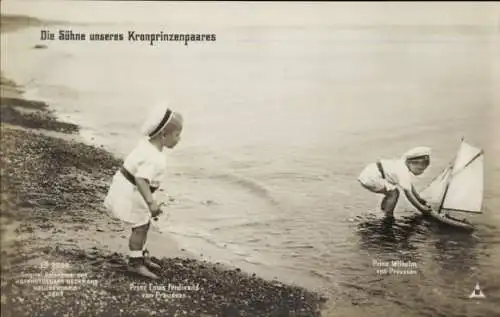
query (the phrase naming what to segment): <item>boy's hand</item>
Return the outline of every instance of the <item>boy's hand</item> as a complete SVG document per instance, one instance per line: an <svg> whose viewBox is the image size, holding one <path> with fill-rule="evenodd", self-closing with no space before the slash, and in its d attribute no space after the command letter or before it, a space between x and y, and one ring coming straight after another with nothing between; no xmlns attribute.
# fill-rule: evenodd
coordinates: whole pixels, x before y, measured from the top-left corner
<svg viewBox="0 0 500 317"><path fill-rule="evenodd" d="M424 202L423 207L424 207L424 211L428 212L432 211L432 207L426 202Z"/></svg>
<svg viewBox="0 0 500 317"><path fill-rule="evenodd" d="M153 218L159 216L161 213L162 212L159 204L154 200L152 202L148 203L148 205L151 215Z"/></svg>

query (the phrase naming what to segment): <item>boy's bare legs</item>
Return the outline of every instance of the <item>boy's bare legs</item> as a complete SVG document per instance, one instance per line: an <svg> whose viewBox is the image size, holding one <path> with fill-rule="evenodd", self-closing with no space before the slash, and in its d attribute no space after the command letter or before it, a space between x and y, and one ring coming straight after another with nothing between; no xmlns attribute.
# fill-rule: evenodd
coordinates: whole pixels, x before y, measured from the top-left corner
<svg viewBox="0 0 500 317"><path fill-rule="evenodd" d="M130 265L135 272L144 276L149 277L154 279L158 279L158 276L151 272L145 265L144 252L143 248L147 238L147 234L149 229L149 223L144 225L137 227L132 228L132 232L129 240L130 258Z"/></svg>
<svg viewBox="0 0 500 317"><path fill-rule="evenodd" d="M147 237L147 232L149 228L149 223L144 225L137 227L132 228L132 232L129 241L129 249L132 251L142 251L142 249Z"/></svg>
<svg viewBox="0 0 500 317"><path fill-rule="evenodd" d="M385 196L384 197L381 203L381 210L385 213L386 217L390 218L394 218L394 210L397 204L399 197L399 190L396 188L392 190L387 190L386 188L380 189L376 189L372 187L366 185L361 182L359 183L365 188L372 192L379 194L383 194Z"/></svg>
<svg viewBox="0 0 500 317"><path fill-rule="evenodd" d="M144 260L144 264L150 268L153 269L160 269L161 267L157 264L151 261L150 257L149 256L149 252L146 248L145 246L147 241L147 235L149 231L150 226L150 222L149 222L145 225L146 227L146 231L143 237L143 239L141 245L141 249L143 253Z"/></svg>
<svg viewBox="0 0 500 317"><path fill-rule="evenodd" d="M394 216L394 210L398 201L399 197L399 190L397 189L393 189L395 190L385 191L384 195L385 195L381 203L381 208L384 213L385 213L386 217L390 217L393 218Z"/></svg>
<svg viewBox="0 0 500 317"><path fill-rule="evenodd" d="M148 223L144 225L133 229L139 229L136 244L134 244L134 250L139 250L144 251L145 247L144 249L147 240L147 236L149 231L150 224L148 221ZM136 249L139 248L141 249Z"/></svg>

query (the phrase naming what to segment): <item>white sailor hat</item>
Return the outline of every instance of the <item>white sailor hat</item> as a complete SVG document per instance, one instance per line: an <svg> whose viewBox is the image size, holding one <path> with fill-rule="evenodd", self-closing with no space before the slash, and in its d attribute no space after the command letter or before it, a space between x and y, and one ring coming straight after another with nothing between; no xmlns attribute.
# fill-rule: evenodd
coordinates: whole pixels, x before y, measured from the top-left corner
<svg viewBox="0 0 500 317"><path fill-rule="evenodd" d="M431 154L431 149L428 147L420 146L422 147L416 147L406 152L403 156L404 159L408 160L412 160L426 158L430 158Z"/></svg>
<svg viewBox="0 0 500 317"><path fill-rule="evenodd" d="M151 137L155 136L163 130L172 119L174 114L172 110L168 106L168 102L162 102L157 105L151 109L146 120L142 126L141 131L145 136Z"/></svg>

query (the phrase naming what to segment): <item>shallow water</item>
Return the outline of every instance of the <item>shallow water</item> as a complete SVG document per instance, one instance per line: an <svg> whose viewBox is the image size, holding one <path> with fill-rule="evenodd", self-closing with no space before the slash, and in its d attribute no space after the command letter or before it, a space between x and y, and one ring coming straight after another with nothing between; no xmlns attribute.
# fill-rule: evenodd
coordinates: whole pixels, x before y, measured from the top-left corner
<svg viewBox="0 0 500 317"><path fill-rule="evenodd" d="M79 21L70 28L87 32L125 32L131 28L152 32L162 29L157 25L168 19L168 30L217 33L216 43L191 44L165 43L152 47L143 43L107 43L50 42L45 50L30 49L39 42L39 27L2 36L2 68L8 77L25 86L27 96L50 101L62 117L82 124L84 135L94 143L103 144L121 156L133 147L146 108L155 100L165 98L185 116L186 126L181 144L170 154L171 171L165 189L173 199L169 223L160 223L188 249L210 259L241 265L251 265L275 272L283 270L293 275L296 283L315 286L333 297L326 316L476 316L490 316L500 311L492 304L500 299L500 277L497 266L500 260L500 225L498 189L500 148L493 123L500 119L495 85L498 81L498 35L492 27L385 26L372 22L370 27L353 23L341 26L331 22L326 13L334 7L308 8L303 19L254 19L236 7L229 22L220 24L221 11L195 25L181 15L162 15L158 12L172 4L154 3L156 13L142 19L131 3L116 15L115 4L107 4L97 14L83 17L88 3L63 3L70 9L63 14L51 9L52 1L42 6L19 7L1 4L11 12L26 13L49 19ZM426 184L454 155L461 137L486 150L485 214L473 219L479 226L473 236L444 228L412 211L402 199L393 225L385 224L377 210L378 199L361 188L355 179L364 166L375 159L397 157L413 146L426 145L433 148L432 166L418 185ZM415 275L377 274L377 263L395 260L415 262ZM481 303L467 298L478 281L487 297ZM374 15L373 7L364 14Z"/></svg>

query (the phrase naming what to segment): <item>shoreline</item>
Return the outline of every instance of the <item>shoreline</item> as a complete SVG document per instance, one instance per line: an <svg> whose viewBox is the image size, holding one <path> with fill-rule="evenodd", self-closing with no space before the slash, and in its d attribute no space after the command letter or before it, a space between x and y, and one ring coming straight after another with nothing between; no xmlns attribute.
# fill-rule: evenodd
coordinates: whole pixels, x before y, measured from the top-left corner
<svg viewBox="0 0 500 317"><path fill-rule="evenodd" d="M277 281L268 281L235 268L196 259L194 255L179 250L172 237L167 243L165 234L158 238L152 230L148 239L148 247L152 255L168 254L167 258L153 258L162 268L160 273L161 279L151 283L158 286L153 293L129 289L131 284L146 283L142 278L126 273L126 258L128 233L120 222L108 217L101 203L112 176L121 162L106 150L82 143L78 125L58 121L46 103L23 99L22 88L2 75L1 94L2 127L2 208L1 212L2 252L2 293L7 295L2 301L2 316L27 316L36 311L58 316L73 312L75 300L80 302L80 308L99 316L134 316L148 313L161 315L179 313L186 315L222 316L240 313L252 316L286 315L303 316L320 316L320 309L327 299L301 287L285 285ZM60 273L86 274L86 281L98 281L87 284L81 278L77 290L63 291L61 285L54 287L49 279L40 285L33 282L33 275L47 276L47 264ZM198 285L197 292L186 290L175 292L162 290L160 285L171 285L185 286ZM32 282L20 283L20 277L30 273ZM12 22L22 24L25 19L18 17ZM2 33L5 22L2 14ZM166 306L164 300L172 301Z"/></svg>
<svg viewBox="0 0 500 317"><path fill-rule="evenodd" d="M46 104L13 98L2 98L2 241L2 293L8 294L6 304L2 306L2 313L6 316L27 316L34 311L64 314L70 307L60 303L79 300L90 305L88 309L99 316L123 315L118 306L113 310L106 306L112 299L124 296L135 303L136 311L128 309L124 316L135 316L150 307L161 314L183 311L210 316L225 315L221 308L263 316L274 314L278 311L295 311L297 316L319 316L320 305L325 299L300 287L288 286L275 281L268 281L242 271L191 258L177 250L177 246L150 237L148 247L153 255L159 250L172 249L171 255L167 258L152 258L163 267L159 275L163 278L153 285L177 285L182 286L199 285L199 290L190 297L184 292L129 292L130 285L134 283L144 283L144 279L127 274L125 258L128 234L119 222L107 217L100 203L105 194L107 182L121 162L106 151L78 142L77 126L57 121L51 117ZM83 285L75 292L64 292L58 295L52 291L37 291L36 285L19 283L19 277L28 274L47 274L40 268L45 263L63 263L66 267L63 273L86 274L90 280L105 286ZM164 305L157 299L172 299L175 305ZM28 113L14 111L32 106ZM16 112L17 116L3 114ZM154 296L145 300L142 296Z"/></svg>

